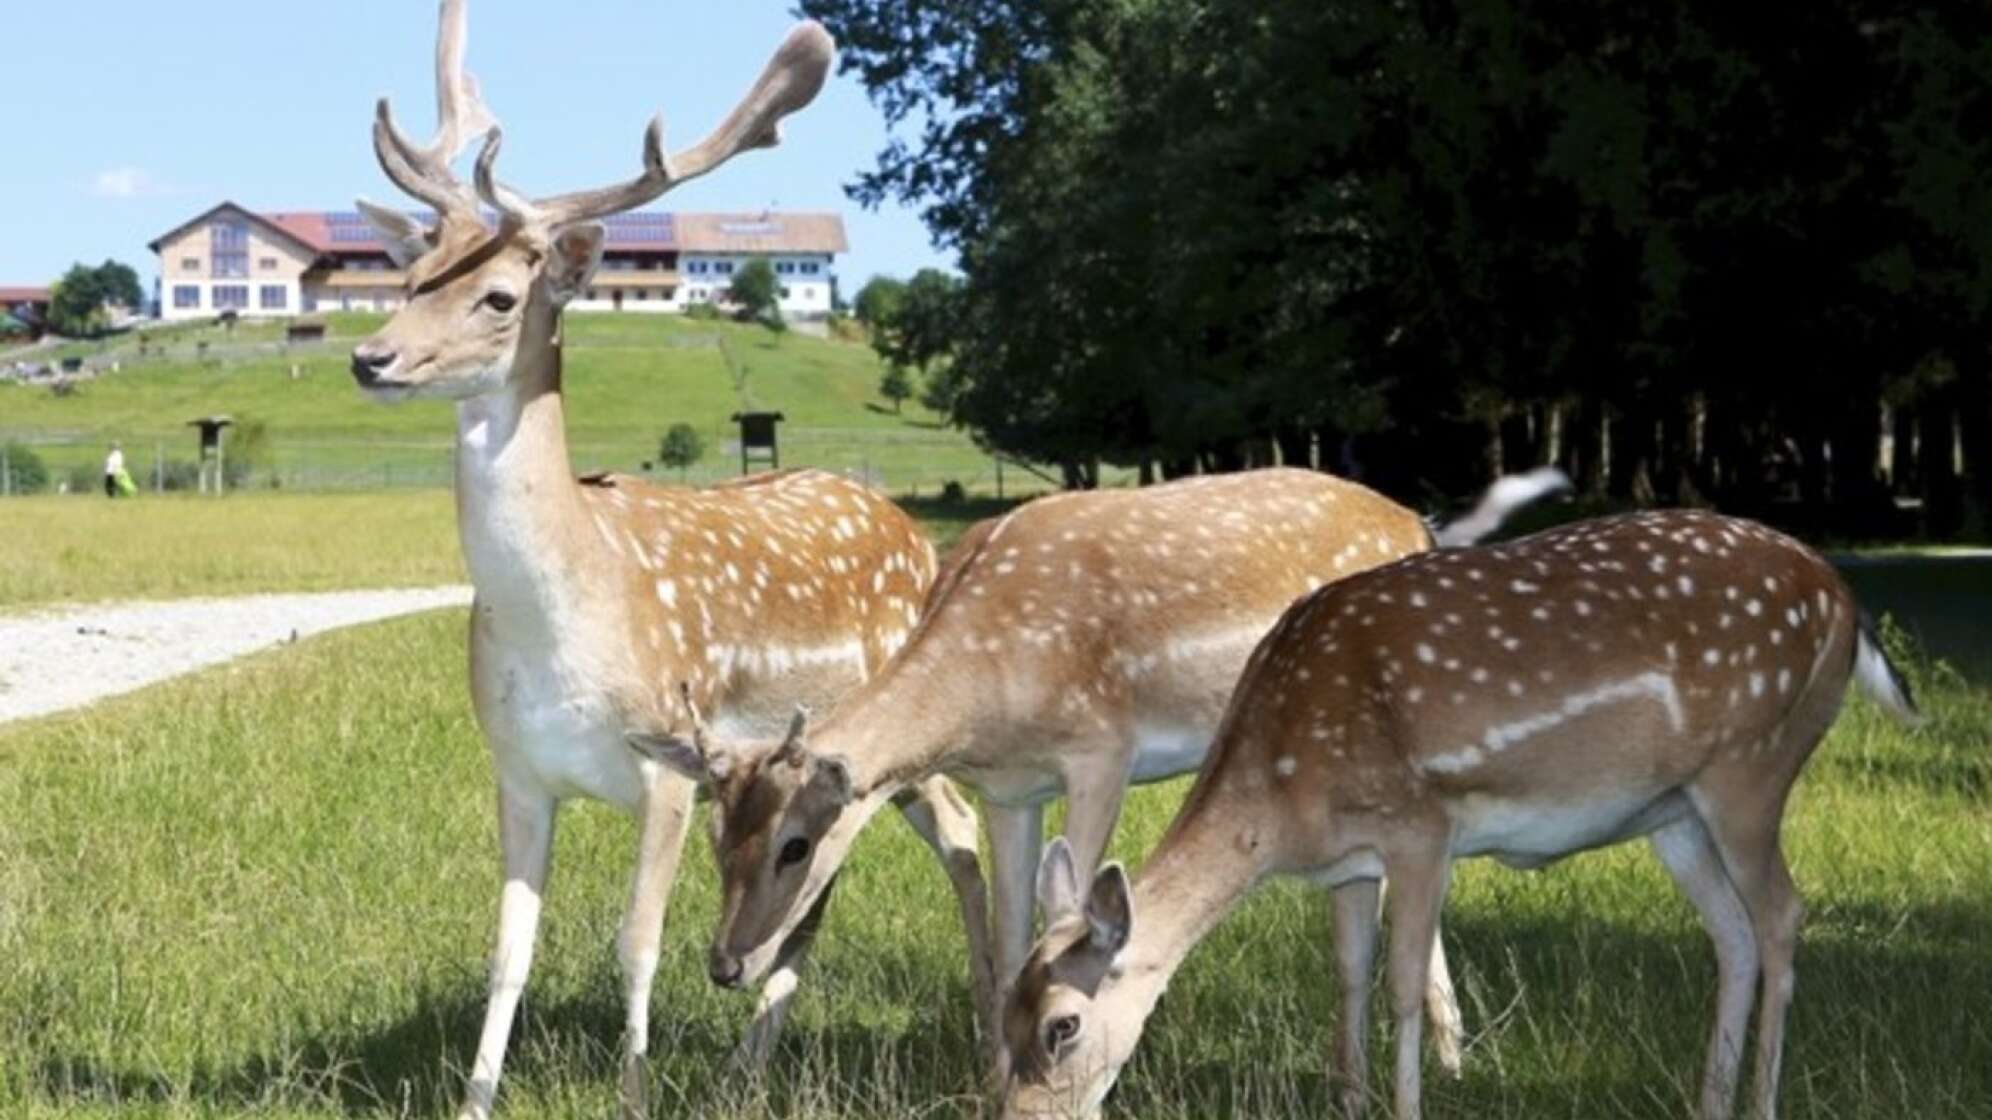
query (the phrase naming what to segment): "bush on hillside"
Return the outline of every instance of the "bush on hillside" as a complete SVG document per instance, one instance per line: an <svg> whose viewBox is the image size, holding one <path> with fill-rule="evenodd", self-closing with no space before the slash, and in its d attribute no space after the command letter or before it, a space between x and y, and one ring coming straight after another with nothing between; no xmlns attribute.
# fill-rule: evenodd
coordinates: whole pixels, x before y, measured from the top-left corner
<svg viewBox="0 0 1992 1120"><path fill-rule="evenodd" d="M38 453L28 446L19 442L9 441L4 448L4 463L9 476L9 491L15 494L28 494L39 493L49 485L49 473L46 465Z"/></svg>
<svg viewBox="0 0 1992 1120"><path fill-rule="evenodd" d="M683 314L688 319L698 321L718 321L724 318L724 314L718 306L710 302L693 302L686 307Z"/></svg>

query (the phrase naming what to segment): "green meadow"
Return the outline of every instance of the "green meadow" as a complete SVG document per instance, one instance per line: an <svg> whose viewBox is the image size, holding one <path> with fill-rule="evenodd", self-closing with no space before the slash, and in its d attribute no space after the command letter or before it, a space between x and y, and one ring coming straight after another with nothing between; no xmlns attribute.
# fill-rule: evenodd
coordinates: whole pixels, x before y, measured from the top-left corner
<svg viewBox="0 0 1992 1120"><path fill-rule="evenodd" d="M673 423L691 423L705 438L706 456L688 476L693 481L730 476L740 470L731 415L744 409L781 411L782 465L825 467L862 475L894 493L935 493L950 480L973 492L994 493L995 462L913 400L897 413L877 393L880 363L867 345L748 325L663 315L577 313L568 316L565 391L572 456L578 470L633 470L655 456L661 436ZM350 345L379 326L381 315L331 314L328 341L285 349L275 324L244 323L231 333L212 326L156 329L151 356L139 357L136 336L64 348L123 363L120 371L80 383L74 393L60 397L45 388L0 384L0 441L19 440L35 447L58 473L99 463L110 440L123 441L134 477L147 484L156 458L192 460L196 443L186 421L218 413L265 423L270 447L253 485L309 489L447 485L454 426L452 405L438 400L379 405L361 397L347 372ZM1044 482L1009 467L1006 489L1042 491ZM202 358L195 347L205 340L210 356Z"/></svg>

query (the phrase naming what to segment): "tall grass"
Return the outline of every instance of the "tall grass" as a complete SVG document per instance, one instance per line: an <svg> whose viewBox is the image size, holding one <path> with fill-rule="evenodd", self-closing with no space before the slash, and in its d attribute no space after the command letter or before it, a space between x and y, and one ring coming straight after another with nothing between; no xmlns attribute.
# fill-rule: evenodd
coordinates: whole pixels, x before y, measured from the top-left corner
<svg viewBox="0 0 1992 1120"><path fill-rule="evenodd" d="M465 698L462 612L450 611L324 636L69 716L0 729L0 1116L440 1117L452 1107L478 1022L498 878L489 765ZM1907 733L1855 702L1800 782L1786 827L1795 873L1809 905L1786 1068L1787 1116L1814 1120L1992 1116L1992 776L1992 699L1937 667L1915 670L1930 724ZM1446 917L1473 1038L1462 1082L1427 1078L1431 1117L1670 1117L1686 1114L1713 992L1713 957L1692 913L1646 854L1630 845L1527 875L1477 863L1461 869ZM655 1003L653 1085L659 1117L973 1116L976 1080L960 934L944 879L907 828L885 821L868 832L850 861L772 1076L757 1084L719 1069L750 1008L704 981L703 951L716 903L701 828L674 903ZM1164 1000L1110 1107L1125 1117L1320 1116L1329 1110L1322 1074L1336 1001L1324 897L1285 885L1260 893L1195 952ZM510 1117L603 1117L613 1109L620 1010L612 941L629 872L634 828L613 810L577 804L563 814L543 941L500 1107ZM1180 781L1133 795L1117 849L1132 858L1153 845L1184 789Z"/></svg>

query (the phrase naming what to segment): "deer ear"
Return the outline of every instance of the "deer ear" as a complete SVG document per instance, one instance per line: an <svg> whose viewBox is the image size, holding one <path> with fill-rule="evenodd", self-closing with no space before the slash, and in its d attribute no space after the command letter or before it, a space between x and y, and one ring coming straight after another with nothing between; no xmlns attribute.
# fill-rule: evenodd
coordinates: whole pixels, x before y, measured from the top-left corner
<svg viewBox="0 0 1992 1120"><path fill-rule="evenodd" d="M835 756L813 756L816 768L809 783L841 804L849 804L855 798L855 783L847 763L843 758Z"/></svg>
<svg viewBox="0 0 1992 1120"><path fill-rule="evenodd" d="M1123 866L1116 861L1103 867L1094 878L1086 907L1086 914L1091 930L1092 945L1106 953L1118 953L1126 944L1131 933L1132 915L1131 889Z"/></svg>
<svg viewBox="0 0 1992 1120"><path fill-rule="evenodd" d="M1079 912L1081 907L1079 881L1069 845L1064 836L1053 837L1043 854L1037 876L1036 891L1038 903L1048 923Z"/></svg>
<svg viewBox="0 0 1992 1120"><path fill-rule="evenodd" d="M679 735L630 732L625 737L626 744L639 755L697 781L705 781L708 776L707 756L694 741Z"/></svg>
<svg viewBox="0 0 1992 1120"><path fill-rule="evenodd" d="M374 204L364 199L357 199L356 205L360 213L383 243L390 257L398 267L405 269L433 247L429 231L420 221L405 213Z"/></svg>
<svg viewBox="0 0 1992 1120"><path fill-rule="evenodd" d="M547 289L558 305L563 305L585 290L601 261L605 239L605 228L600 222L582 222L560 228L554 235L544 273Z"/></svg>

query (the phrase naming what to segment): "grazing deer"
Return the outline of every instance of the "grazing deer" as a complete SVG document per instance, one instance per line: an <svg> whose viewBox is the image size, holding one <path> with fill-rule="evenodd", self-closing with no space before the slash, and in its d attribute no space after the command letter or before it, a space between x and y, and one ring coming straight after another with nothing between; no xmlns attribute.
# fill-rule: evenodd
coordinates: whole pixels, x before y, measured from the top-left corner
<svg viewBox="0 0 1992 1120"><path fill-rule="evenodd" d="M991 839L996 991L1016 972L1030 943L1043 805L1061 792L1070 798L1065 830L1078 865L1090 871L1108 843L1127 784L1162 780L1198 766L1247 655L1288 603L1318 585L1429 547L1432 536L1418 516L1361 486L1307 470L1281 469L1195 479L1131 491L1099 491L1048 496L970 530L937 585L920 626L901 653L806 738L800 719L779 743L731 743L665 734L631 740L646 755L693 776L727 773L714 790L724 894L711 950L713 976L725 984L754 978L740 963L789 935L833 878L858 832L883 803L910 783L944 772L981 793ZM1441 951L1434 945L1432 1002L1441 1060L1458 1068L1460 1023Z"/></svg>
<svg viewBox="0 0 1992 1120"><path fill-rule="evenodd" d="M638 815L640 842L628 909L617 942L627 1001L622 1097L627 1114L642 1115L649 1001L664 917L694 799L694 783L630 755L624 734L679 719L679 691L727 728L778 730L794 703L828 703L878 669L911 631L936 569L931 546L901 510L867 489L816 471L769 475L702 492L665 489L626 475L574 480L563 433L561 307L588 283L604 243L600 217L642 205L743 150L775 144L779 119L809 102L822 83L834 48L817 24L798 26L749 92L713 135L686 152L665 156L660 121L648 127L642 174L624 184L529 202L493 179L500 133L462 66L466 18L462 0L443 0L437 58L440 131L427 147L403 137L382 100L374 127L375 151L390 180L437 211L433 229L395 211L361 205L409 276L407 305L353 353L353 375L371 397L441 396L457 401L456 500L462 550L476 590L469 643L474 709L494 754L504 878L489 1000L461 1115L480 1119L490 1113L517 1004L530 967L558 803L576 795L612 802ZM940 856L961 896L972 940L985 926L973 811L940 781L909 788L898 804ZM773 973L739 1057L763 1061L782 1020L808 930L770 952ZM481 134L475 196L453 177L449 165ZM486 225L478 196L500 216L495 231Z"/></svg>
<svg viewBox="0 0 1992 1120"><path fill-rule="evenodd" d="M1917 718L1908 689L1862 622L1846 585L1824 560L1795 541L1753 523L1699 512L1659 512L1583 522L1499 546L1419 555L1324 588L1293 605L1251 657L1207 763L1169 831L1131 884L1118 864L1088 878L1075 852L1048 850L1037 885L1050 920L1005 1009L1004 1028L1014 1059L1004 1116L1092 1115L1135 1046L1160 993L1192 947L1265 876L1300 875L1332 888L1343 1005L1337 1035L1343 1109L1359 1116L1365 1103L1365 1031L1380 879L1390 881L1388 971L1396 1029L1395 1114L1402 1120L1420 1115L1418 1001L1453 859L1483 855L1523 869L1643 835L1700 915L1714 944L1720 980L1699 1106L1707 1120L1730 1116L1753 990L1761 973L1755 1080L1757 1114L1773 1118L1800 905L1780 850L1780 818L1796 775L1835 718L1851 676L1893 716Z"/></svg>

